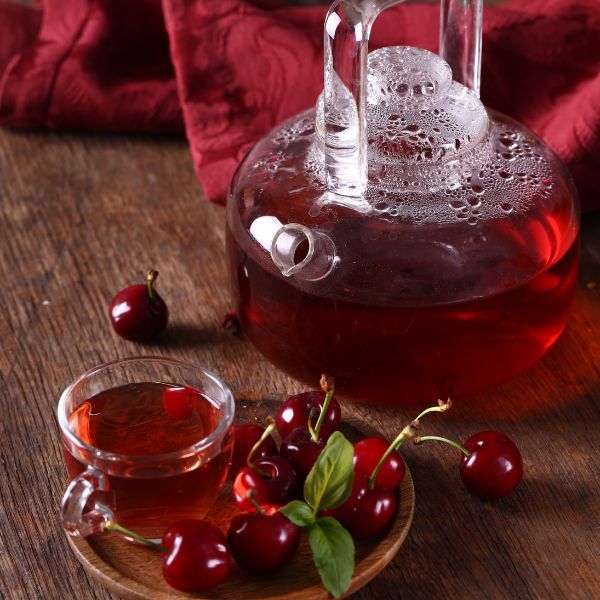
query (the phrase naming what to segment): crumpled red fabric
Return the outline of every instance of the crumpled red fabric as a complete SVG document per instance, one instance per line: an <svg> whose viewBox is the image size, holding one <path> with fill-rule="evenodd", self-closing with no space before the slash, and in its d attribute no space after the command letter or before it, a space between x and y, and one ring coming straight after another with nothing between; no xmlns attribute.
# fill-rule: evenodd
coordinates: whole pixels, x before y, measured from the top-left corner
<svg viewBox="0 0 600 600"><path fill-rule="evenodd" d="M232 173L247 149L281 120L314 104L323 84L322 29L326 7L288 7L283 0L43 0L28 8L0 1L0 126L35 128L43 127L122 132L175 132L185 129L199 176L209 200L223 202ZM600 0L515 0L484 10L482 98L486 104L521 121L539 134L565 161L576 181L584 209L600 208ZM384 12L374 27L371 47L406 44L437 50L439 7L428 4L401 5Z"/></svg>

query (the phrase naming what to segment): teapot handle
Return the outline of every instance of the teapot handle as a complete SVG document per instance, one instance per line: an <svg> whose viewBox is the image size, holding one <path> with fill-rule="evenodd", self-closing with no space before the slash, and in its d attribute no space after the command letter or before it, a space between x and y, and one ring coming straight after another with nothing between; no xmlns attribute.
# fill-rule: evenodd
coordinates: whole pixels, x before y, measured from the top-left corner
<svg viewBox="0 0 600 600"><path fill-rule="evenodd" d="M324 121L323 125L325 164L328 191L339 195L359 198L366 188L368 177L366 126L366 77L369 35L375 19L384 10L406 0L335 0L326 15L324 29ZM443 58L448 61L453 70L454 78L479 93L481 49L481 30L482 0L441 0L440 52Z"/></svg>
<svg viewBox="0 0 600 600"><path fill-rule="evenodd" d="M471 89L479 96L480 88L483 0L441 0L440 15L440 47L439 54L451 67L454 80Z"/></svg>

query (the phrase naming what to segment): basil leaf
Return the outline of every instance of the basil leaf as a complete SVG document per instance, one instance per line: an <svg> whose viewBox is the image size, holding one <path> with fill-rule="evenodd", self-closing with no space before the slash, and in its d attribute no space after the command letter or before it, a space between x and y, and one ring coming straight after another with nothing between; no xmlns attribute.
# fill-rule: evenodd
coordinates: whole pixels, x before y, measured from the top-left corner
<svg viewBox="0 0 600 600"><path fill-rule="evenodd" d="M353 461L353 446L340 431L336 431L331 436L308 475L304 487L304 496L306 501L312 508L315 514L324 509L334 508L342 504L349 497L352 487L354 470Z"/></svg>
<svg viewBox="0 0 600 600"><path fill-rule="evenodd" d="M309 527L308 534L309 544L312 550L314 563L319 573L323 585L335 598L339 598L345 594L349 588L354 568L354 544L350 534L334 517L322 517Z"/></svg>
<svg viewBox="0 0 600 600"><path fill-rule="evenodd" d="M285 506L278 510L281 513L293 523L300 527L308 526L315 522L315 514L308 504L299 500L293 500Z"/></svg>

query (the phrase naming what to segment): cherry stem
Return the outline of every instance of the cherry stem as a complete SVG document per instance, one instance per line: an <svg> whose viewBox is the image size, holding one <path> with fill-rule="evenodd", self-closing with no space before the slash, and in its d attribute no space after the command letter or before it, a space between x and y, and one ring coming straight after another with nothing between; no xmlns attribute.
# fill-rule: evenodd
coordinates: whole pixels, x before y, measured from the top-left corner
<svg viewBox="0 0 600 600"><path fill-rule="evenodd" d="M437 441L445 443L459 450L468 457L470 457L472 453L468 451L465 447L460 444L456 442L440 436L432 435L427 436L417 436L414 438L414 442L417 446L424 442L431 441Z"/></svg>
<svg viewBox="0 0 600 600"><path fill-rule="evenodd" d="M312 407L309 414L308 421L308 429L312 440L316 441L317 440L318 440L317 434L315 428L313 428L312 423L313 419L317 412L317 411L316 407Z"/></svg>
<svg viewBox="0 0 600 600"><path fill-rule="evenodd" d="M252 462L252 458L258 449L261 444L271 435L275 429L275 421L271 416L267 417L268 425L263 433L259 439L252 447L247 457L247 461L246 462L248 467L254 470L263 477L268 477L269 474L257 468Z"/></svg>
<svg viewBox="0 0 600 600"><path fill-rule="evenodd" d="M405 441L415 435L415 431L414 422L405 427L389 446L378 462L369 478L369 488L373 489L375 485L375 481L381 468L391 453Z"/></svg>
<svg viewBox="0 0 600 600"><path fill-rule="evenodd" d="M387 459L391 454L395 450L405 441L410 438L415 436L417 430L420 424L420 419L428 413L437 412L445 412L453 405L449 398L446 402L439 400L437 406L427 408L418 415L416 419L406 426L389 446L378 462L369 478L369 488L374 489L376 479L380 470Z"/></svg>
<svg viewBox="0 0 600 600"><path fill-rule="evenodd" d="M131 538L143 544L161 552L169 552L163 545L145 538L113 521L107 521L104 525L103 529L121 534L129 538Z"/></svg>
<svg viewBox="0 0 600 600"><path fill-rule="evenodd" d="M438 401L438 406L429 407L419 414L414 421L418 423L422 417L429 413L436 412L444 412L448 410L452 406L452 402L450 398L445 402L441 400Z"/></svg>
<svg viewBox="0 0 600 600"><path fill-rule="evenodd" d="M153 288L153 284L157 278L158 276L158 272L154 270L150 270L147 274L146 278L147 282L148 292L150 300L154 300Z"/></svg>
<svg viewBox="0 0 600 600"><path fill-rule="evenodd" d="M265 514L262 508L255 499L254 497L253 490L250 490L247 495L247 499L254 505L260 515L264 515Z"/></svg>
<svg viewBox="0 0 600 600"><path fill-rule="evenodd" d="M320 430L333 396L334 390L334 385L333 378L326 376L328 375L322 374L320 382L322 391L327 392L314 430L309 427L311 437L314 442L318 442ZM309 417L309 426L310 424L310 415Z"/></svg>

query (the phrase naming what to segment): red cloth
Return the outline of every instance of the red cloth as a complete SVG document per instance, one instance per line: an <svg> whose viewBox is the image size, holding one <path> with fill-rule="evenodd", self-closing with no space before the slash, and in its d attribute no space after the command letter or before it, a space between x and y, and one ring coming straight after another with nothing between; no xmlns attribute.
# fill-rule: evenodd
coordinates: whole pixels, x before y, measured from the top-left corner
<svg viewBox="0 0 600 600"><path fill-rule="evenodd" d="M185 127L198 173L209 199L222 203L232 172L247 149L283 118L314 104L322 85L322 27L325 7L301 8L280 7L278 0L90 0L43 0L32 9L0 1L0 125L15 127L42 127L113 131L179 132ZM600 208L600 80L600 0L514 0L499 7L484 8L483 76L482 95L485 104L513 116L537 132L567 163L577 183L584 208ZM406 44L437 50L438 6L420 4L399 6L383 13L375 25L371 46Z"/></svg>

